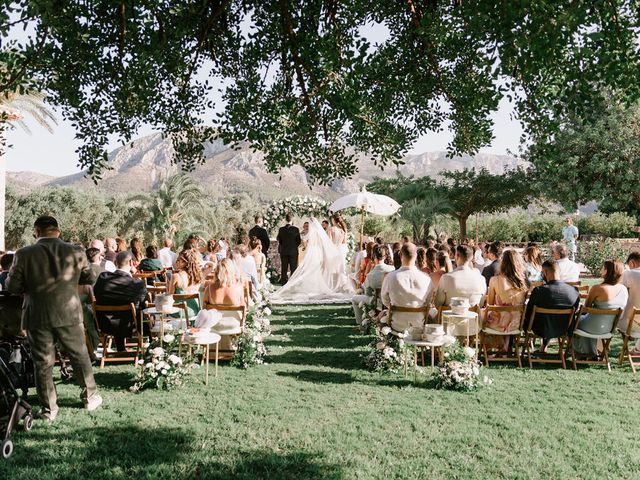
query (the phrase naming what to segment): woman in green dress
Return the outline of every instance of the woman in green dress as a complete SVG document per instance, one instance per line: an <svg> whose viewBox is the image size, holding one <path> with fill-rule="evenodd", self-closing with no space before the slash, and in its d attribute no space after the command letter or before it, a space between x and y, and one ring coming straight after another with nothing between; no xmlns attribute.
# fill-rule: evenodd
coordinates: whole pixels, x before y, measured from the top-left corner
<svg viewBox="0 0 640 480"><path fill-rule="evenodd" d="M158 251L156 246L151 245L146 247L146 258L141 260L138 266L138 270L142 272L164 272L161 274L157 274L155 278L147 279L147 284L152 285L154 280L155 281L165 282L164 268L161 262L158 258Z"/></svg>
<svg viewBox="0 0 640 480"><path fill-rule="evenodd" d="M168 294L190 294L199 293L200 287L204 277L201 267L201 257L199 253L196 249L191 248L181 251L176 260L174 271L168 286ZM186 299L189 320L195 318L200 309L199 301L195 299ZM177 301L174 303L183 303L184 301ZM176 313L175 317L181 316Z"/></svg>

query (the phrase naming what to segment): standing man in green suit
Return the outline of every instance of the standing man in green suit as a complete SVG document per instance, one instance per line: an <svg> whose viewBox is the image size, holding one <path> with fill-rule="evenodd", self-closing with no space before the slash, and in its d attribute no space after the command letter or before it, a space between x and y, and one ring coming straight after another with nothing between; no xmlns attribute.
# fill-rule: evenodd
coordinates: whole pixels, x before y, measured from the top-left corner
<svg viewBox="0 0 640 480"><path fill-rule="evenodd" d="M52 373L55 360L55 343L59 342L63 350L69 357L74 369L74 376L82 389L81 397L87 410L92 411L101 406L102 398L98 394L91 363L85 342L82 308L78 293L78 285L92 285L94 279L83 250L59 239L60 231L56 218L41 215L34 224L36 244L17 250L7 281L8 290L13 294L24 294L22 326L28 333L36 371L36 386L42 408L38 416L52 422L58 413L57 397Z"/></svg>

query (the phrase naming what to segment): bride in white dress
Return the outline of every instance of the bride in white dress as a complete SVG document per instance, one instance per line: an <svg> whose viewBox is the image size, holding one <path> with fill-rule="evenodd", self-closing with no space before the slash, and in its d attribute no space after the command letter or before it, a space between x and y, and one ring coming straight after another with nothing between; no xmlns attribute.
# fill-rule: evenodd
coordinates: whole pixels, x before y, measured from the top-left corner
<svg viewBox="0 0 640 480"><path fill-rule="evenodd" d="M275 304L310 304L351 302L354 291L347 275L344 257L341 251L331 240L316 218L312 218L310 222L307 243L303 260L285 285L270 297L271 302Z"/></svg>

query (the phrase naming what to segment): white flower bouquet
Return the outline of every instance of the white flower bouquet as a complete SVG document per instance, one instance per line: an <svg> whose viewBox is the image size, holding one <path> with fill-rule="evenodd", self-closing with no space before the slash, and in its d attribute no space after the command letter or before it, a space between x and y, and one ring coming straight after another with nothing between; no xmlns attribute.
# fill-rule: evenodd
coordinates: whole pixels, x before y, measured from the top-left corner
<svg viewBox="0 0 640 480"><path fill-rule="evenodd" d="M179 340L174 335L168 334L163 337L162 346L159 340L155 340L148 345L145 352L144 358L138 360L138 366L141 368L137 375L134 385L130 387L130 391L137 392L147 388L152 388L169 390L183 385L185 376L191 367L189 359L179 356Z"/></svg>
<svg viewBox="0 0 640 480"><path fill-rule="evenodd" d="M263 300L262 302L253 306L247 314L244 332L236 338L235 343L236 349L231 364L240 368L246 369L253 365L263 364L268 352L263 340L271 334L271 323L269 317L272 313L267 300Z"/></svg>
<svg viewBox="0 0 640 480"><path fill-rule="evenodd" d="M490 384L491 380L485 376L483 381L480 381L481 365L477 359L476 350L470 347L462 347L457 341L444 348L444 358L435 375L437 389L438 388L461 391L471 391L476 389L483 384Z"/></svg>

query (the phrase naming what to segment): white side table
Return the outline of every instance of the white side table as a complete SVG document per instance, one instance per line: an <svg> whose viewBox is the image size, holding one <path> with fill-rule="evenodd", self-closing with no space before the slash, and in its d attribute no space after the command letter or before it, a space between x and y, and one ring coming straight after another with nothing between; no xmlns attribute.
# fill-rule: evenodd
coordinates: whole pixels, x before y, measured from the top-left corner
<svg viewBox="0 0 640 480"><path fill-rule="evenodd" d="M191 346L199 345L204 347L203 359L205 363L205 385L208 385L210 354L210 346L215 344L215 376L217 379L218 373L218 362L219 358L218 351L219 343L221 339L221 335L214 333L208 333L208 334L196 337L191 337L189 336L185 337L185 342L189 347L189 353L191 353Z"/></svg>
<svg viewBox="0 0 640 480"><path fill-rule="evenodd" d="M414 385L417 380L417 365L418 349L423 348L429 348L431 352L431 371L433 372L435 368L435 349L443 346L444 343L441 341L435 342L431 342L419 340L414 340L410 338L404 338L405 345L412 345L416 347L414 354ZM407 354L407 350L405 347L405 376L406 378Z"/></svg>
<svg viewBox="0 0 640 480"><path fill-rule="evenodd" d="M464 325L467 340L467 344L469 344L469 339L471 335L471 331L470 324L473 323L473 334L475 337L475 343L476 349L478 344L478 335L479 331L478 316L477 312L468 311L463 314L455 314L451 311L442 311L442 319L446 334L451 335L452 333L449 327L453 327L454 331L456 327Z"/></svg>
<svg viewBox="0 0 640 480"><path fill-rule="evenodd" d="M150 307L143 310L143 313L152 317L158 317L160 325L158 330L160 338L160 344L162 347L164 334L166 317L173 314L178 313L182 310L176 307L172 307L161 310L157 310L156 307ZM150 329L150 332L154 332L155 328L153 325Z"/></svg>

